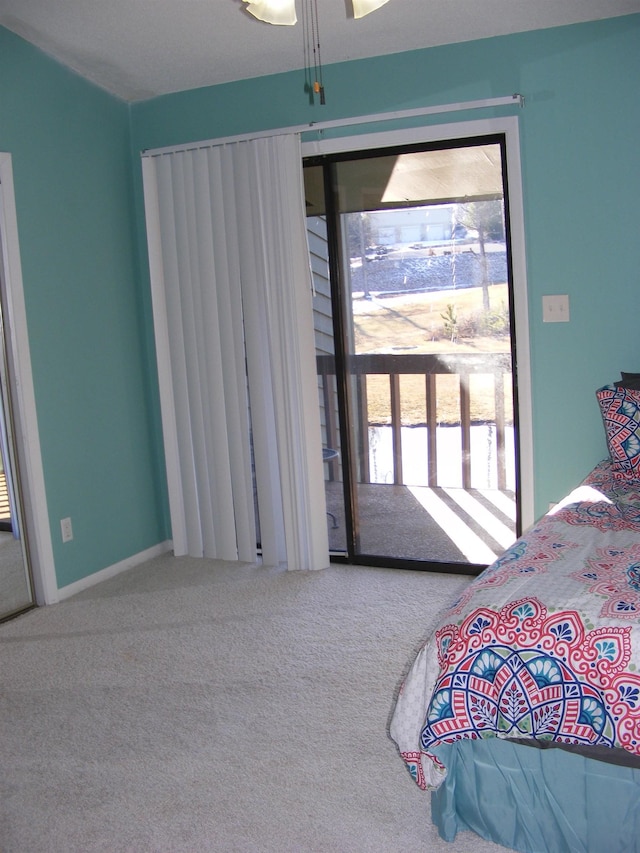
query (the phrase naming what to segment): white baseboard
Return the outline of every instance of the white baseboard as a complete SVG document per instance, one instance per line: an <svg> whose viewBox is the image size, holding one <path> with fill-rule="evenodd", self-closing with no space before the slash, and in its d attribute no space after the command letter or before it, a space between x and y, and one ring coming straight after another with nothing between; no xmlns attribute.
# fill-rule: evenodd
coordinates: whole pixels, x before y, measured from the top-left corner
<svg viewBox="0 0 640 853"><path fill-rule="evenodd" d="M172 549L173 545L172 540L167 540L117 563L107 567L79 580L58 589L58 601L63 600L108 579L165 553Z"/></svg>

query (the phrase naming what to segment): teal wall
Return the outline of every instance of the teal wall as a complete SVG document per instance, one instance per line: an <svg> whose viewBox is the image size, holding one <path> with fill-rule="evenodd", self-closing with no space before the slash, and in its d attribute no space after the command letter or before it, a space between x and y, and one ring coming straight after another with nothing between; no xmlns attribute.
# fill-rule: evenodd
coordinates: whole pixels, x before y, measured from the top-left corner
<svg viewBox="0 0 640 853"><path fill-rule="evenodd" d="M605 454L604 436L593 394L596 387L616 378L620 370L640 371L637 327L640 267L638 139L640 135L640 14L629 17L423 50L325 67L326 107L308 104L303 71L195 90L127 105L76 76L10 32L0 28L0 150L12 153L25 293L44 472L58 583L66 585L165 540L169 531L161 447L140 178L140 150L251 131L351 116L520 93L527 98L520 116L528 266L537 514L559 498ZM569 293L571 304L570 324L542 324L541 297L547 293ZM58 519L72 516L75 540L62 545Z"/></svg>
<svg viewBox="0 0 640 853"><path fill-rule="evenodd" d="M150 415L149 382L144 341L133 215L129 122L129 106L73 74L7 30L0 28L0 149L12 155L23 277L38 419L51 530L58 583L61 587L150 547L166 538L163 509L163 481L153 449L157 423ZM75 540L63 545L58 520L71 516Z"/></svg>
<svg viewBox="0 0 640 853"><path fill-rule="evenodd" d="M638 143L640 136L640 14L621 18L458 44L335 65L323 69L327 106L310 105L304 91L304 72L285 74L185 92L132 105L132 136L134 151L274 127L522 93L527 101L520 117L530 313L536 514L540 514L582 478L606 453L604 434L594 394L596 388L619 377L620 370L640 371L638 323L640 308L640 177ZM570 324L542 324L542 294L565 293L570 296ZM479 118L484 114L474 110L457 118ZM440 120L452 121L452 113Z"/></svg>

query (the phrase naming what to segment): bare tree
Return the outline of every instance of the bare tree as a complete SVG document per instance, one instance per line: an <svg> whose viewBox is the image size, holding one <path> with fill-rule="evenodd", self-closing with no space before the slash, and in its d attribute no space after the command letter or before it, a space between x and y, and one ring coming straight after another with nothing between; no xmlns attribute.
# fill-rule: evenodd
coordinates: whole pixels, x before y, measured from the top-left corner
<svg viewBox="0 0 640 853"><path fill-rule="evenodd" d="M481 282L483 297L483 307L486 311L490 311L488 261L486 249L487 242L498 240L504 240L505 235L504 222L504 211L502 199L483 201L477 201L460 204L456 206L455 218L457 223L461 224L466 228L477 232L481 267Z"/></svg>

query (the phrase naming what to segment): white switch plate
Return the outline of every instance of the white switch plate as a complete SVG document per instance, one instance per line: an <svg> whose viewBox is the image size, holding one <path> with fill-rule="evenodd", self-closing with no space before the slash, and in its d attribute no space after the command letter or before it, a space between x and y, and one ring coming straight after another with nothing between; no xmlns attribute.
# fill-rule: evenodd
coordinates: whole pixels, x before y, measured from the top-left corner
<svg viewBox="0 0 640 853"><path fill-rule="evenodd" d="M542 299L543 315L543 322L568 322L570 318L569 315L569 299L568 295L543 295Z"/></svg>
<svg viewBox="0 0 640 853"><path fill-rule="evenodd" d="M62 539L63 543L71 541L73 538L73 534L71 518L68 517L60 520Z"/></svg>

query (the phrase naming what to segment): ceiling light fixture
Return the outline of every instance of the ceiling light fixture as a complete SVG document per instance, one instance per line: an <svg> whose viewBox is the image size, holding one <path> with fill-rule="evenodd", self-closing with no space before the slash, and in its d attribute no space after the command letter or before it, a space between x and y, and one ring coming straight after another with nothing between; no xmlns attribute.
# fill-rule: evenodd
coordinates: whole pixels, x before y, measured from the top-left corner
<svg viewBox="0 0 640 853"><path fill-rule="evenodd" d="M295 6L295 0L245 0L247 3L247 11L259 20L276 25L294 25L297 21Z"/></svg>
<svg viewBox="0 0 640 853"><path fill-rule="evenodd" d="M293 26L297 21L295 6L295 0L244 0L247 4L247 11L259 20L276 25ZM385 4L389 0L352 0L353 14L356 19L363 17Z"/></svg>
<svg viewBox="0 0 640 853"><path fill-rule="evenodd" d="M313 104L315 95L319 96L320 104L325 105L324 86L322 80L322 64L320 54L320 43L318 21L318 0L302 0L305 55L305 62L309 75L313 63L313 81L309 80L306 86ZM242 0L247 3L246 11L261 21L274 25L287 26L295 25L297 21L295 0ZM389 0L351 0L353 9L353 17L358 20L386 4Z"/></svg>
<svg viewBox="0 0 640 853"><path fill-rule="evenodd" d="M352 0L354 16L356 19L363 17L379 8L389 0Z"/></svg>

